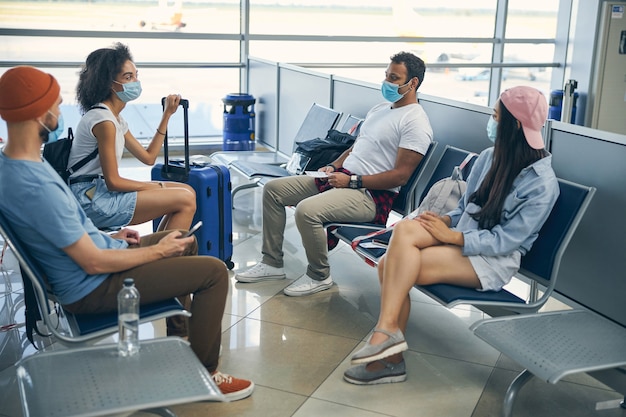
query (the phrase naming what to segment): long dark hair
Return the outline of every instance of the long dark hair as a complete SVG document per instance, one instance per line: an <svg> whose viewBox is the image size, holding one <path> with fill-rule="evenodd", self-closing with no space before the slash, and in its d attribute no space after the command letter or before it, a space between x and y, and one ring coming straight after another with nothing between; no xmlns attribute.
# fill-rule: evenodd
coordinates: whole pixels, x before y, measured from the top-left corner
<svg viewBox="0 0 626 417"><path fill-rule="evenodd" d="M116 76L120 73L125 62L129 60L133 61L131 54L127 46L117 42L110 48L104 48L96 50L89 54L84 65L79 74L79 80L76 91L76 97L80 108L83 114L93 106L110 97L112 93L111 85Z"/></svg>
<svg viewBox="0 0 626 417"><path fill-rule="evenodd" d="M500 223L504 202L512 187L513 182L521 170L544 157L546 153L543 149L534 149L529 146L525 138L522 128L517 126L517 120L505 106L499 101L499 118L493 160L490 168L478 189L470 196L469 200L482 208L470 216L477 221L480 229L490 229Z"/></svg>

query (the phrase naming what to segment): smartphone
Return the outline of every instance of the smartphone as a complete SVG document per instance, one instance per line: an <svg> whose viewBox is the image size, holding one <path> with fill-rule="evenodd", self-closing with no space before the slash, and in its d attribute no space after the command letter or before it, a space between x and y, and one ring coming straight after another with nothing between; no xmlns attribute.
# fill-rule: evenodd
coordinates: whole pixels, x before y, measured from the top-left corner
<svg viewBox="0 0 626 417"><path fill-rule="evenodd" d="M387 248L389 243L390 242L378 239L372 239L372 243L377 246L383 248Z"/></svg>
<svg viewBox="0 0 626 417"><path fill-rule="evenodd" d="M192 235L201 227L203 223L202 221L198 221L189 231L188 233L183 236L184 238Z"/></svg>
<svg viewBox="0 0 626 417"><path fill-rule="evenodd" d="M388 247L388 243L384 241L375 239L372 239L372 241L366 242L362 242L358 245L360 246L367 249L385 249Z"/></svg>

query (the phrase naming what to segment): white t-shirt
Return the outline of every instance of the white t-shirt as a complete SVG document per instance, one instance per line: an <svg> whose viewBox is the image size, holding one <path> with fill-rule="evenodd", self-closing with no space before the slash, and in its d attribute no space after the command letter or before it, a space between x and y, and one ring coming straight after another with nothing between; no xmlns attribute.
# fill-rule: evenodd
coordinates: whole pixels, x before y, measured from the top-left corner
<svg viewBox="0 0 626 417"><path fill-rule="evenodd" d="M359 135L350 154L343 163L344 168L358 175L371 175L388 171L394 168L399 148L411 150L424 155L432 141L433 133L428 117L420 104L416 103L407 105L397 108L392 108L392 103L386 102L374 106L368 113L361 127ZM397 192L400 186L390 190Z"/></svg>
<svg viewBox="0 0 626 417"><path fill-rule="evenodd" d="M100 103L95 106L106 107L103 109L97 108L93 108L84 114L77 126L68 164L70 166L78 162L91 153L97 146L97 140L93 133L93 126L104 121L110 121L115 124L116 132L115 151L118 165L122 159L125 142L124 136L128 130L128 125L121 115L118 120L105 104ZM97 156L71 176L102 174L101 166L99 156Z"/></svg>

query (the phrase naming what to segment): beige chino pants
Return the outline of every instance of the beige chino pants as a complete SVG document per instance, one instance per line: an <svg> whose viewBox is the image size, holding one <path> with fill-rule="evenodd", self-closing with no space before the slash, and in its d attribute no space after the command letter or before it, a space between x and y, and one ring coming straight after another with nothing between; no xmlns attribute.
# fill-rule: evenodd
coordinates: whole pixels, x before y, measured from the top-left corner
<svg viewBox="0 0 626 417"><path fill-rule="evenodd" d="M295 221L301 236L308 263L307 272L308 276L317 280L324 280L330 276L330 267L328 261L327 239L323 224L330 222L372 222L376 213L375 203L365 189L331 189L320 194L313 178L305 175L298 175L271 180L263 188L263 227L262 262L273 267L284 267L283 258L283 245L287 206L296 206Z"/></svg>

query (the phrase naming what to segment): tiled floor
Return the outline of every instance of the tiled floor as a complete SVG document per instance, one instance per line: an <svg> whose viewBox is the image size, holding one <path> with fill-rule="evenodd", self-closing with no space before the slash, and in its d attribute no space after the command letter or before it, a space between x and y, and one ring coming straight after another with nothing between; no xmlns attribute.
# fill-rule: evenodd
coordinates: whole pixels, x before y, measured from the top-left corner
<svg viewBox="0 0 626 417"><path fill-rule="evenodd" d="M362 345L375 323L379 307L379 292L375 270L360 260L347 245L341 245L330 254L332 275L337 284L330 290L307 297L293 298L283 295L282 289L305 272L306 264L298 232L291 216L286 229L285 257L288 280L253 284L240 284L233 279L223 322L223 349L220 370L254 380L257 389L249 399L231 403L193 403L171 408L179 416L312 416L382 416L475 417L498 416L506 387L522 369L514 363L475 337L468 329L470 324L484 315L479 311L465 307L448 310L417 292L412 294L412 310L407 336L410 350L406 355L408 378L404 383L373 386L354 386L343 381L342 374L348 366L351 353ZM576 375L553 386L533 379L520 393L514 412L515 417L626 417L626 410L614 408L621 396L586 375ZM22 357L36 352L24 335L24 313L22 289L17 266L10 252L5 254L0 281L0 327L17 323L15 328L0 330L0 416L22 417L13 364ZM262 211L260 188L244 190L237 195L233 216L235 245L233 261L237 270L253 265L260 257ZM148 180L151 170L127 160L122 168L126 176ZM163 322L141 326L141 338L164 335ZM142 233L151 230L147 224L138 228ZM515 290L524 292L524 286L518 283ZM233 176L233 183L243 181Z"/></svg>

